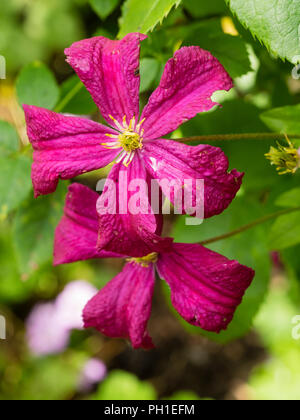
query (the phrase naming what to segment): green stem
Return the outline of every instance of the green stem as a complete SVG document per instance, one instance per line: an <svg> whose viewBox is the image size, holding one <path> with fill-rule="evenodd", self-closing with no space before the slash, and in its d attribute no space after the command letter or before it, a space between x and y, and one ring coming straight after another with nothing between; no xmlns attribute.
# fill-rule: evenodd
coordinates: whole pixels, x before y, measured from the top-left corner
<svg viewBox="0 0 300 420"><path fill-rule="evenodd" d="M281 133L244 133L240 134L229 134L211 135L197 136L181 138L172 139L181 142L194 142L192 141L203 142L225 141L244 140L285 140L287 135L288 138L300 139L300 134L288 134L288 135Z"/></svg>
<svg viewBox="0 0 300 420"><path fill-rule="evenodd" d="M259 225L283 215L289 214L295 212L300 211L300 207L294 207L296 208L291 208L284 210L279 211L265 216L252 222L237 229L231 232L200 242L201 245L205 245L217 242L234 236L253 228Z"/></svg>
<svg viewBox="0 0 300 420"><path fill-rule="evenodd" d="M62 112L67 105L76 95L82 88L83 86L81 82L78 82L62 100L56 107L55 110L57 112Z"/></svg>

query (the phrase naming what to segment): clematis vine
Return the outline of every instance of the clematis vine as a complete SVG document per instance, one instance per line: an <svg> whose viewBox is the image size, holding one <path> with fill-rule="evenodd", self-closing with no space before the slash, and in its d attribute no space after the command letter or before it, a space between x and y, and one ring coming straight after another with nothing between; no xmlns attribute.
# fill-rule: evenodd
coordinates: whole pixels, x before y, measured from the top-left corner
<svg viewBox="0 0 300 420"><path fill-rule="evenodd" d="M133 32L120 41L113 41L103 37L97 37L77 42L66 50L67 62L72 66L91 95L108 126L87 119L67 116L33 106L24 105L28 135L34 150L33 158L32 175L35 196L54 192L60 179L70 179L84 173L114 164L107 180L117 182L121 171L125 171L130 179L180 181L183 185L185 179L195 180L200 179L205 182L204 205L204 216L208 218L220 213L230 205L241 185L243 175L235 170L228 172L229 163L221 149L207 145L190 146L162 138L201 112L207 111L217 104L211 100L213 92L232 89L232 80L218 60L207 51L195 46L180 48L167 63L159 86L151 96L140 117L139 100L139 88L140 84L139 67L140 44L147 36ZM160 218L153 214L120 214L100 214L100 227L101 235L97 249L131 254L136 258L151 252L162 252L170 246L170 238L160 238ZM173 204L175 200L173 191L161 186L161 190ZM191 193L194 203L196 191L194 186ZM133 241L136 245L134 250L127 247ZM102 204L100 199L98 210Z"/></svg>
<svg viewBox="0 0 300 420"><path fill-rule="evenodd" d="M228 259L198 244L170 244L168 249L161 253L152 253L138 259L127 255L125 268L88 302L83 312L84 324L86 328L93 327L108 336L130 339L133 348L153 348L153 342L147 330L147 324L151 314L151 305L155 281L155 272L170 286L172 304L179 314L189 323L209 331L218 332L227 328L233 317L237 306L241 303L244 293L251 283L254 276L254 270ZM64 215L56 230L54 252L54 261L56 265L94 258L105 258L107 254L97 249L98 224L96 208L98 194L87 187L79 184L74 184L70 186L66 201ZM118 253L110 257L121 258Z"/></svg>

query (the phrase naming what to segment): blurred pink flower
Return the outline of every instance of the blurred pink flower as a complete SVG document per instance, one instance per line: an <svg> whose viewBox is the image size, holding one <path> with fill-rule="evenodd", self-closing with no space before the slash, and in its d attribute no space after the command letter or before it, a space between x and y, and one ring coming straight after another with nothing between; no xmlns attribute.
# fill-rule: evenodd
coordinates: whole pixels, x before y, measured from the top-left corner
<svg viewBox="0 0 300 420"><path fill-rule="evenodd" d="M127 258L127 263L122 272L113 279L88 302L83 313L85 327L94 327L105 335L130 339L134 348L152 348L153 344L147 329L147 323L150 318L156 271L168 284L171 290L171 299L175 309L189 323L209 331L218 332L227 328L233 317L237 306L241 303L244 293L251 283L254 276L254 271L236 261L232 261L198 244L170 244L169 250L159 254L153 253L141 258ZM102 258L106 256L105 252L97 250L97 221L96 202L99 195L81 184L72 184L69 189L64 215L56 230L54 252L54 264L60 264L93 258ZM118 253L110 257L121 258Z"/></svg>
<svg viewBox="0 0 300 420"><path fill-rule="evenodd" d="M210 110L217 104L210 99L215 91L232 89L232 80L218 60L209 53L197 46L183 47L167 63L159 87L153 92L140 118L139 99L140 76L139 69L140 42L148 37L138 33L131 33L118 42L102 37L97 37L77 42L66 50L67 62L73 67L93 98L110 127L82 118L66 116L33 106L24 105L28 135L34 150L32 172L35 196L55 192L59 179L70 179L81 174L104 167L115 162L107 181L118 181L120 170L127 171L129 183L131 179L180 181L201 179L205 181L204 214L206 218L219 214L229 206L241 186L243 175L235 170L228 172L229 161L220 148L207 145L190 146L162 138L199 113ZM162 252L170 246L170 238L161 238L160 221L152 214L120 214L100 215L101 236L98 243L98 249L124 253L137 257L153 252ZM173 204L175 194L166 187L160 187ZM196 181L191 194L191 201L196 202ZM128 191L127 206L133 192Z"/></svg>
<svg viewBox="0 0 300 420"><path fill-rule="evenodd" d="M89 392L96 385L102 381L106 377L107 371L106 365L102 361L98 359L93 358L88 360L84 366L82 370L80 375L78 388L80 392Z"/></svg>
<svg viewBox="0 0 300 420"><path fill-rule="evenodd" d="M82 311L87 302L98 290L85 281L76 281L67 285L55 301L36 305L33 309L28 318L26 324L26 330L28 345L33 354L42 356L49 354L57 354L67 349L72 329L83 329Z"/></svg>

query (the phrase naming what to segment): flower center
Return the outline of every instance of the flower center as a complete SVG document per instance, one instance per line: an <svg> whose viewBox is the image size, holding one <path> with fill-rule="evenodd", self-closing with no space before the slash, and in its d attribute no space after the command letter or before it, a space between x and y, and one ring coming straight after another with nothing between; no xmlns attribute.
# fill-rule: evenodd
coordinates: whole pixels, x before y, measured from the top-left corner
<svg viewBox="0 0 300 420"><path fill-rule="evenodd" d="M147 267L151 264L155 264L157 262L158 258L158 254L154 252L144 257L136 258L130 258L126 260L129 262L133 262L142 266L143 267Z"/></svg>
<svg viewBox="0 0 300 420"><path fill-rule="evenodd" d="M122 124L110 115L111 120L112 119L120 134L105 134L112 139L110 142L100 144L109 149L118 149L121 147L123 148L123 152L121 152L115 161L115 163L120 163L121 161L123 165L127 167L129 166L133 159L137 150L143 148L143 139L144 131L141 127L145 120L145 119L140 122L137 125L135 116L131 119L129 125L127 122L127 118L128 117L124 116Z"/></svg>
<svg viewBox="0 0 300 420"><path fill-rule="evenodd" d="M134 151L138 149L142 149L143 145L142 144L142 140L143 140L138 133L134 132L132 129L128 129L121 134L119 136L119 142L122 147L126 152L130 152Z"/></svg>
<svg viewBox="0 0 300 420"><path fill-rule="evenodd" d="M265 155L271 162L271 164L276 166L280 176L281 175L290 173L294 174L300 167L300 160L299 149L296 149L292 142L291 142L286 135L286 139L288 144L284 146L278 143L278 149L272 146L269 152Z"/></svg>

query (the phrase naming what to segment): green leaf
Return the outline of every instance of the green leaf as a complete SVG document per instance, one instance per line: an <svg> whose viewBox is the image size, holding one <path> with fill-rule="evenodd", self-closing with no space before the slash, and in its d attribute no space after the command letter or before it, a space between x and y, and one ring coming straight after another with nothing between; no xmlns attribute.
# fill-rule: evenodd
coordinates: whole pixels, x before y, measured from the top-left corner
<svg viewBox="0 0 300 420"><path fill-rule="evenodd" d="M32 360L31 364L27 364L26 368L23 373L19 386L19 392L20 394L18 399L23 400L62 400L69 399L70 395L73 395L78 386L78 380L84 362L83 357L80 353L67 352L66 354L37 359Z"/></svg>
<svg viewBox="0 0 300 420"><path fill-rule="evenodd" d="M120 31L117 37L122 38L127 34L133 32L147 33L155 28L157 24L162 22L168 15L174 6L177 8L182 0L146 0L142 1L138 0L126 0L123 6L122 13L122 17L120 21Z"/></svg>
<svg viewBox="0 0 300 420"><path fill-rule="evenodd" d="M18 207L26 198L31 190L31 180L30 176L31 168L31 161L27 156L21 155L17 155L9 158L0 157L0 220L6 218L7 214Z"/></svg>
<svg viewBox="0 0 300 420"><path fill-rule="evenodd" d="M117 7L120 1L121 0L90 0L90 3L95 12L97 13L102 20L105 20Z"/></svg>
<svg viewBox="0 0 300 420"><path fill-rule="evenodd" d="M300 243L300 211L296 211L296 212L281 216L276 220L271 229L269 236L269 245L270 249L277 251L296 245Z"/></svg>
<svg viewBox="0 0 300 420"><path fill-rule="evenodd" d="M4 121L0 121L0 156L2 157L18 151L19 147L19 140L18 135L15 129L8 123Z"/></svg>
<svg viewBox="0 0 300 420"><path fill-rule="evenodd" d="M286 192L279 197L276 202L276 205L280 207L288 207L286 208L293 207L300 207L300 188L295 188L291 190Z"/></svg>
<svg viewBox="0 0 300 420"><path fill-rule="evenodd" d="M52 109L54 108L58 101L60 93L58 85L52 72L43 64L39 62L35 62L23 68L18 77L16 83L16 87L18 99L21 105L25 104Z"/></svg>
<svg viewBox="0 0 300 420"><path fill-rule="evenodd" d="M247 48L247 45L241 37L225 34L222 29L219 18L202 22L190 23L189 25L173 28L169 30L169 34L174 38L179 40L183 40L184 45L198 45L202 48L211 52L218 59L233 78L241 76L251 71L251 65Z"/></svg>
<svg viewBox="0 0 300 420"><path fill-rule="evenodd" d="M237 261L254 269L256 273L254 280L244 296L242 304L238 307L233 320L226 331L223 331L219 334L211 333L204 331L199 328L191 326L182 320L182 322L188 330L196 334L201 334L215 341L222 343L226 343L242 336L250 329L254 317L258 311L266 295L269 285L271 264L270 263L269 252L266 239L269 225L258 225L257 227L225 240L217 242L208 246L211 249L229 258ZM186 226L183 217L179 218L171 237L175 237L175 242L194 243L227 233L251 221L262 216L265 212L260 203L245 196L235 199L230 208L216 218L206 220L201 226Z"/></svg>
<svg viewBox="0 0 300 420"><path fill-rule="evenodd" d="M169 400L181 400L185 401L190 400L201 400L195 392L186 390L181 390L183 391L178 391L168 398L164 398L164 399Z"/></svg>
<svg viewBox="0 0 300 420"><path fill-rule="evenodd" d="M202 0L198 1L192 0L183 0L183 7L193 16L197 18L202 18L210 16L214 16L228 12L227 8L223 0Z"/></svg>
<svg viewBox="0 0 300 420"><path fill-rule="evenodd" d="M272 130L276 132L282 132L288 134L300 134L300 117L299 119L300 111L300 105L293 106L288 106L277 108L272 109L261 114L261 118L268 127Z"/></svg>
<svg viewBox="0 0 300 420"><path fill-rule="evenodd" d="M149 383L140 381L137 377L130 373L124 371L116 370L111 373L107 378L100 386L97 394L94 399L101 400L156 400L155 390Z"/></svg>
<svg viewBox="0 0 300 420"><path fill-rule="evenodd" d="M14 237L20 272L24 275L29 275L38 270L40 266L50 261L53 254L54 231L62 215L65 196L67 191L65 183L60 183L56 192L49 196L36 199L32 198L18 210L14 222Z"/></svg>
<svg viewBox="0 0 300 420"><path fill-rule="evenodd" d="M22 299L26 294L28 284L24 285L24 284L21 280L17 267L17 263L15 255L11 232L7 227L2 224L0 231L0 262L1 270L0 287L1 303L7 302L18 301Z"/></svg>
<svg viewBox="0 0 300 420"><path fill-rule="evenodd" d="M154 81L156 81L160 68L160 64L157 59L151 58L142 58L140 64L141 84L140 88L140 92L142 93L147 91L151 89L153 85Z"/></svg>
<svg viewBox="0 0 300 420"><path fill-rule="evenodd" d="M76 74L68 79L62 84L61 89L61 94L62 102L58 105L61 106L60 112L81 115L86 115L94 113L98 109L94 102L91 96L80 80ZM68 100L69 96L71 98ZM65 105L62 104L65 102Z"/></svg>
<svg viewBox="0 0 300 420"><path fill-rule="evenodd" d="M300 8L300 4L299 0L279 0L225 0L231 10L238 18L243 25L250 30L252 34L256 37L274 54L293 63L298 62L300 53L299 36Z"/></svg>

